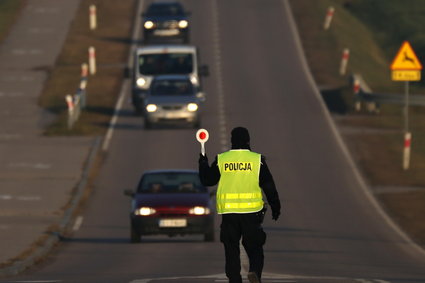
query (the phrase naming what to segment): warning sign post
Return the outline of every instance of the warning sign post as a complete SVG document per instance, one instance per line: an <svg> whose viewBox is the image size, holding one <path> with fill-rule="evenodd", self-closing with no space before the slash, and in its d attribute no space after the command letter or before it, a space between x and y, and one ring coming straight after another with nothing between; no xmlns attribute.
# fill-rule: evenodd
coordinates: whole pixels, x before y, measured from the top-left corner
<svg viewBox="0 0 425 283"><path fill-rule="evenodd" d="M405 41L402 45L394 59L390 67L392 73L391 77L393 81L405 81L405 107L404 111L405 123L404 122L405 139L403 155L403 169L406 170L409 168L410 158L410 154L411 134L409 131L409 118L408 113L409 107L409 81L421 81L421 75L422 65L412 48L409 42Z"/></svg>

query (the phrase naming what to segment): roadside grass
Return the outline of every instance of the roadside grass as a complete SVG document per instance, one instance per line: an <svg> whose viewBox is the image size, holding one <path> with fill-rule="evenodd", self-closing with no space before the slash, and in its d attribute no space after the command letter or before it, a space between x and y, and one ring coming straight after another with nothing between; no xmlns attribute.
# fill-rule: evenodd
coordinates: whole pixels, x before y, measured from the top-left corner
<svg viewBox="0 0 425 283"><path fill-rule="evenodd" d="M115 103L119 93L131 42L131 32L134 15L135 0L120 1L112 0L82 0L80 7L69 31L66 41L54 67L49 76L39 100L40 105L56 115L56 119L45 131L45 135L104 135L114 110ZM81 63L88 63L88 49L91 45L96 48L97 71L95 75L89 75L87 87L87 106L82 112L78 121L70 131L67 126L67 105L65 101L65 95L75 93L80 83ZM92 3L97 6L98 28L92 32L89 28L89 7Z"/></svg>
<svg viewBox="0 0 425 283"><path fill-rule="evenodd" d="M19 14L19 11L24 7L25 1L23 0L3 0L1 1L0 2L0 43L5 39L11 26L14 22Z"/></svg>
<svg viewBox="0 0 425 283"><path fill-rule="evenodd" d="M377 18L375 6L368 1L326 0L317 1L301 0L292 0L291 5L298 27L309 66L326 102L359 169L371 187L400 187L402 192L394 193L380 193L376 195L385 209L411 237L420 243L425 245L425 161L425 112L423 107L409 107L409 123L412 134L411 162L409 170L402 170L403 128L404 123L403 105L381 104L379 114L373 114L363 110L357 113L354 109L355 98L350 83L350 74L360 73L373 91L380 93L404 93L404 83L392 82L389 66L402 42L399 37L392 37L396 25L403 26L403 34L408 34L405 29L412 28L411 21L403 25L398 20L408 18L408 13L414 11L419 5L419 1L379 1L379 15L384 14L384 18ZM343 48L350 48L350 54L347 75L342 76L338 73ZM330 29L326 31L322 28L328 6L335 6L335 13ZM412 93L425 93L425 88L419 83L410 83ZM410 33L418 43L422 37L418 35L422 25L416 22L416 31ZM410 7L404 9L392 18L399 5L406 5ZM402 190L410 187L419 187L417 191ZM421 23L425 24L425 17L420 17ZM345 109L345 111L336 111L330 108ZM419 51L425 50L419 43ZM415 20L419 18L415 13Z"/></svg>

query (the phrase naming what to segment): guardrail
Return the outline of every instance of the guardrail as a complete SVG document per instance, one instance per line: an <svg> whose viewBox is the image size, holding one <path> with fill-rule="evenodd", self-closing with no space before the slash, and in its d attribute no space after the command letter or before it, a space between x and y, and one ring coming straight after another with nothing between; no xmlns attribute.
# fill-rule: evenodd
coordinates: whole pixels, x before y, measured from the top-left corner
<svg viewBox="0 0 425 283"><path fill-rule="evenodd" d="M355 99L355 107L356 111L360 111L362 102L366 104L366 107L369 112L379 113L379 104L405 104L405 98L404 94L396 94L374 93L372 91L363 78L360 74L352 74L352 82L353 90L356 96ZM409 94L409 105L416 106L425 106L425 95L415 95Z"/></svg>
<svg viewBox="0 0 425 283"><path fill-rule="evenodd" d="M68 106L68 119L67 123L68 125L68 129L72 129L74 125L78 120L81 113L81 110L85 108L86 106L87 91L86 90L88 80L87 75L87 64L82 64L82 75L80 81L79 87L74 95L67 94L69 95L64 96Z"/></svg>

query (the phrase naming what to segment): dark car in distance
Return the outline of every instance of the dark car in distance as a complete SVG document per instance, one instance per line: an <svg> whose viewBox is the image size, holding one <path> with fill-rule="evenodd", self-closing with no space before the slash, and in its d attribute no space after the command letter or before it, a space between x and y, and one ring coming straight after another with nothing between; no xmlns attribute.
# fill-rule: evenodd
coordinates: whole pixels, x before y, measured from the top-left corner
<svg viewBox="0 0 425 283"><path fill-rule="evenodd" d="M163 2L154 2L148 6L146 12L142 14L143 20L143 34L145 43L147 43L154 38L181 38L185 44L189 42L189 13L185 12L183 6L178 2Z"/></svg>
<svg viewBox="0 0 425 283"><path fill-rule="evenodd" d="M131 234L130 238L133 243L140 242L143 235L151 235L164 234L170 236L192 234L203 234L205 241L214 241L214 221L213 208L210 194L207 188L202 185L199 179L198 172L194 170L180 170L162 170L148 171L143 174L137 187L136 191L129 190L125 190L124 194L132 197L132 207L130 212Z"/></svg>

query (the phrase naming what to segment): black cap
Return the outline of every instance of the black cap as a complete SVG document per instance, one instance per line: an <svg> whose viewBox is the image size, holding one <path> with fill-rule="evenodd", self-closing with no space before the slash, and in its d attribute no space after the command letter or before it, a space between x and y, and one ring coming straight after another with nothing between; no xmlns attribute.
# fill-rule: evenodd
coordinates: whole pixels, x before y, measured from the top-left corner
<svg viewBox="0 0 425 283"><path fill-rule="evenodd" d="M231 132L231 138L232 148L249 148L250 137L247 129L243 127L235 127Z"/></svg>

